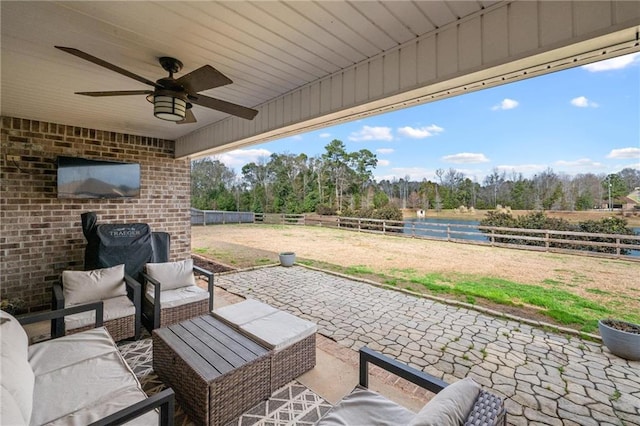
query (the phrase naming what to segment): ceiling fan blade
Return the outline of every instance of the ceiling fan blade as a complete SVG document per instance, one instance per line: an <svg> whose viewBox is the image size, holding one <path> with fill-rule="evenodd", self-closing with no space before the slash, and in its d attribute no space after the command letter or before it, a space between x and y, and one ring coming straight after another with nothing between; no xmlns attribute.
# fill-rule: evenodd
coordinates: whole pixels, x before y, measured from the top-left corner
<svg viewBox="0 0 640 426"><path fill-rule="evenodd" d="M131 90L129 91L107 91L85 92L74 92L76 94L95 97L114 96L140 95L148 95L154 92L150 90Z"/></svg>
<svg viewBox="0 0 640 426"><path fill-rule="evenodd" d="M190 95L189 99L192 103L220 111L246 119L251 121L257 114L259 111L252 109L225 101L198 94L196 95Z"/></svg>
<svg viewBox="0 0 640 426"><path fill-rule="evenodd" d="M106 68L110 70L131 78L145 84L150 85L154 87L161 88L154 82L117 66L107 62L101 59L86 53L74 48L58 46L54 46L58 49L83 59Z"/></svg>
<svg viewBox="0 0 640 426"><path fill-rule="evenodd" d="M187 109L186 112L185 118L181 121L176 122L176 124L183 124L196 123L197 121L191 109Z"/></svg>
<svg viewBox="0 0 640 426"><path fill-rule="evenodd" d="M184 87L188 94L196 95L197 92L206 90L226 85L232 83L232 80L230 79L210 65L205 65L177 79L176 82Z"/></svg>

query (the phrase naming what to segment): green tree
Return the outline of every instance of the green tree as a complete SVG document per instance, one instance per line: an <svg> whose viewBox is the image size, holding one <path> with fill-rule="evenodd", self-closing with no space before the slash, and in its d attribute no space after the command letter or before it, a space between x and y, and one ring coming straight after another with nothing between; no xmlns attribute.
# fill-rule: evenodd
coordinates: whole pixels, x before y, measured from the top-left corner
<svg viewBox="0 0 640 426"><path fill-rule="evenodd" d="M207 157L202 159L192 161L191 166L191 206L195 208L204 209L217 209L218 203L216 199L219 195L225 191L229 191L233 186L236 178L235 172L227 167L217 159Z"/></svg>

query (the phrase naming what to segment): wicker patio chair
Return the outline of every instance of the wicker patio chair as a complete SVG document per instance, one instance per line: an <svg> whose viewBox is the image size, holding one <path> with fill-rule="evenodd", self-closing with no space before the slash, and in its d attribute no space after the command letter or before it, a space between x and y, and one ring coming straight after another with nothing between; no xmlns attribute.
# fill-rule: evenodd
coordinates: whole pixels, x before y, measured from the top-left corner
<svg viewBox="0 0 640 426"><path fill-rule="evenodd" d="M349 394L343 398L317 422L315 426L330 426L360 424L393 425L398 426L403 425L412 426L423 425L506 426L506 412L503 401L500 397L481 389L479 385L469 377L449 385L443 381L374 351L364 346L360 351L359 385ZM368 363L376 365L393 374L437 394L416 414L379 394L368 389Z"/></svg>
<svg viewBox="0 0 640 426"><path fill-rule="evenodd" d="M143 322L150 331L156 328L163 327L195 317L210 313L213 309L214 285L214 277L212 272L193 265L193 259L187 259L183 261L173 262L151 263L146 264L143 274L144 279L143 316ZM207 290L198 287L195 280L195 275L203 276L207 282Z"/></svg>
<svg viewBox="0 0 640 426"><path fill-rule="evenodd" d="M104 305L104 325L115 341L133 338L136 340L140 339L142 308L141 302L142 288L141 284L125 273L124 265L117 265L109 268L96 269L88 271L63 271L60 283L53 284L52 293L52 309L56 310L77 305L102 301ZM93 328L93 318L91 313L83 313L65 317L64 319L57 319L52 322L51 334L56 337L83 331Z"/></svg>

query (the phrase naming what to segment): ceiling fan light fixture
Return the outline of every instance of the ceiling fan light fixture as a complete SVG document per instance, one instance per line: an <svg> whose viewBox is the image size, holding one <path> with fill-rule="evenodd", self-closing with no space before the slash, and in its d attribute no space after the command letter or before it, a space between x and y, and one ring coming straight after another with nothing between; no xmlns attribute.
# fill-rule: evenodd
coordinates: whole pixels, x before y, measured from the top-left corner
<svg viewBox="0 0 640 426"><path fill-rule="evenodd" d="M153 95L149 95L147 99L154 104L154 115L158 118L164 120L176 122L184 120L187 108L187 103L185 99L165 94L155 94Z"/></svg>

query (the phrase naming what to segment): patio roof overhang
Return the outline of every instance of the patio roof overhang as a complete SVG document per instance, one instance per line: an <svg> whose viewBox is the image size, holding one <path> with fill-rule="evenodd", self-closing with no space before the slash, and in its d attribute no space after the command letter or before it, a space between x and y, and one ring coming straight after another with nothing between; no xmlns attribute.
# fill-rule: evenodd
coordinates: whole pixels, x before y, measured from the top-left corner
<svg viewBox="0 0 640 426"><path fill-rule="evenodd" d="M2 35L2 115L176 140L176 157L196 157L242 147L366 116L422 103L628 53L639 51L640 3L628 1L477 1L284 2L1 2ZM92 98L75 95L76 91L150 89L145 85L55 49L54 45L75 47L153 81L166 75L157 62L158 56L173 56L185 63L184 74L208 63L232 79L234 83L202 93L259 110L258 116L252 122L198 106L193 107L198 123L178 125L153 118L152 107L143 96Z"/></svg>

